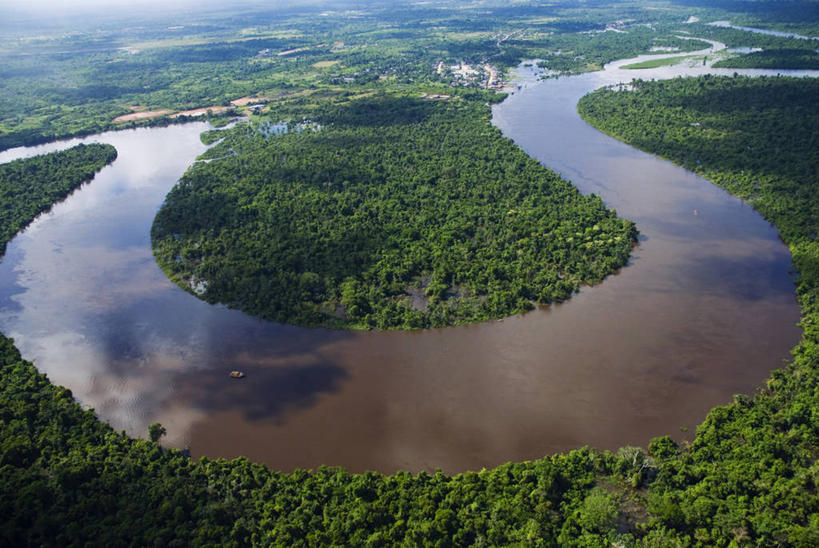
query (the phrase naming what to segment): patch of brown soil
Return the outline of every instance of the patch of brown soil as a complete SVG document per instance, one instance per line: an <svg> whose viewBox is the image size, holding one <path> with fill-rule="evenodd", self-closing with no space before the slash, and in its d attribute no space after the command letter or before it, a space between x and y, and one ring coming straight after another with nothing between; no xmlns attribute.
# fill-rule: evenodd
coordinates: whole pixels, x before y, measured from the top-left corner
<svg viewBox="0 0 819 548"><path fill-rule="evenodd" d="M249 104L254 103L266 102L271 99L267 97L243 97L232 101L231 100L231 104L235 106L245 106Z"/></svg>
<svg viewBox="0 0 819 548"><path fill-rule="evenodd" d="M210 107L206 107L178 112L169 116L169 118L177 118L183 116L201 116L206 114L209 112L213 114L220 114L226 112L231 107L223 106L212 106Z"/></svg>
<svg viewBox="0 0 819 548"><path fill-rule="evenodd" d="M148 119L157 117L162 116L168 114L173 111L164 109L164 110L137 112L120 116L115 118L112 122L118 123L125 122Z"/></svg>

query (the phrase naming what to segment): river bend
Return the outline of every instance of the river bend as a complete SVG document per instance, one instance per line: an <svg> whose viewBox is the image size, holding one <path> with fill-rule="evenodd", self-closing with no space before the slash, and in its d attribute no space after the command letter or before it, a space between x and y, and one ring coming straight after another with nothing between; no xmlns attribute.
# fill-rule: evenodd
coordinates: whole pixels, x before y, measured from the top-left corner
<svg viewBox="0 0 819 548"><path fill-rule="evenodd" d="M584 123L576 113L576 100L594 88L636 77L669 77L682 73L721 72L707 67L666 67L637 73L620 69L621 61L598 73L527 83L493 111L494 123L527 152L638 224L642 236L628 266L595 287L586 287L566 303L498 321L464 327L408 332L345 332L277 325L200 301L168 281L151 256L149 225L166 194L204 147L197 138L205 123L123 131L0 153L0 161L67 147L76 142L106 142L117 147L119 159L13 239L0 265L0 330L15 339L24 356L118 429L143 437L149 423L160 421L167 429L166 445L189 448L194 456L245 456L283 470L340 464L354 471L443 470L451 473L533 458L590 444L602 448L647 444L649 438L697 425L712 406L729 402L733 394L752 392L787 356L800 336L789 253L774 229L746 204L689 172L609 138ZM229 370L242 369L248 376L239 382L227 378ZM772 71L735 71L747 75Z"/></svg>

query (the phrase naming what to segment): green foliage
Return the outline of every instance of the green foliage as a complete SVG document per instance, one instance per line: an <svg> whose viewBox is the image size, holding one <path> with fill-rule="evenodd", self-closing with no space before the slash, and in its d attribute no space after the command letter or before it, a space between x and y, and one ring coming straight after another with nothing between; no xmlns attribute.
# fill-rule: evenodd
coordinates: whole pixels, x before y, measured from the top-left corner
<svg viewBox="0 0 819 548"><path fill-rule="evenodd" d="M220 130L209 130L204 132L200 136L201 142L206 145L211 145L215 143L223 137L224 133Z"/></svg>
<svg viewBox="0 0 819 548"><path fill-rule="evenodd" d="M167 433L165 428L159 423L152 423L148 428L149 439L153 442L158 443L161 437L162 437Z"/></svg>
<svg viewBox="0 0 819 548"><path fill-rule="evenodd" d="M637 147L671 159L711 180L731 192L747 200L768 219L775 223L786 241L795 242L804 237L815 237L819 223L819 176L817 172L819 144L819 110L819 83L816 79L724 77L705 76L654 82L635 81L633 91L600 90L583 98L578 108L585 119L600 129Z"/></svg>
<svg viewBox="0 0 819 548"><path fill-rule="evenodd" d="M582 283L594 283L626 263L636 232L631 222L619 220L595 196L583 197L571 185L530 158L491 125L485 103L459 96L447 102L385 94L336 104L324 101L311 115L315 125L266 138L257 127L240 126L207 155L215 161L195 165L170 193L156 218L152 233L156 256L168 275L183 287L213 302L222 302L274 321L345 327L412 328L458 324L513 314L568 297Z"/></svg>
<svg viewBox="0 0 819 548"><path fill-rule="evenodd" d="M619 514L618 505L612 496L604 493L591 492L585 499L582 507L579 521L581 528L585 531L593 533L605 533L611 530Z"/></svg>
<svg viewBox="0 0 819 548"><path fill-rule="evenodd" d="M725 43L729 48L740 47L751 47L762 48L766 50L803 50L811 46L811 42L801 38L782 36L727 27L715 26L703 23L696 23L686 26L686 31L697 37L714 40ZM819 27L815 27L818 31Z"/></svg>
<svg viewBox="0 0 819 548"><path fill-rule="evenodd" d="M749 68L772 69L808 69L815 70L819 69L819 53L813 49L774 49L748 53L743 55L726 59L716 62L713 66L719 68Z"/></svg>
<svg viewBox="0 0 819 548"><path fill-rule="evenodd" d="M729 19L735 25L805 34L809 36L815 36L819 33L817 27L819 20L819 3L815 0L675 0L675 4L687 6L703 7L719 10L714 18Z"/></svg>
<svg viewBox="0 0 819 548"><path fill-rule="evenodd" d="M53 203L63 198L83 183L90 180L101 168L115 160L117 156L116 149L110 145L93 144L87 145L80 144L68 150L0 164L0 239L3 243L0 253L5 252L5 243L29 223L40 213L49 209Z"/></svg>
<svg viewBox="0 0 819 548"><path fill-rule="evenodd" d="M539 65L552 71L569 74L602 69L605 64L618 59L629 58L649 52L652 47L674 47L681 51L695 51L710 47L708 43L697 39L687 39L667 34L669 27L660 26L663 32L658 33L656 29L643 26L629 26L626 32L609 31L590 34L568 34L551 37L548 43L550 47L543 55Z"/></svg>

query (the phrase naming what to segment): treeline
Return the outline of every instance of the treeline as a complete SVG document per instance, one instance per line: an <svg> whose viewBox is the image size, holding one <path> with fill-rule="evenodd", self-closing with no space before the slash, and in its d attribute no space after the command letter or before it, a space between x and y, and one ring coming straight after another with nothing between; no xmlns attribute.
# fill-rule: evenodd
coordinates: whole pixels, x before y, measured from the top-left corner
<svg viewBox="0 0 819 548"><path fill-rule="evenodd" d="M773 78L704 78L634 83L634 91L599 90L580 100L580 115L598 128L641 149L663 156L699 173L734 194L743 197L776 226L790 247L798 274L797 295L802 308L803 339L793 351L794 359L785 369L774 371L768 383L754 396L736 396L733 404L712 410L698 430L694 444L675 458L661 459L660 473L648 492L648 510L663 526L668 544L704 545L814 546L819 544L819 503L816 456L819 440L819 299L819 160L819 82L813 79Z"/></svg>
<svg viewBox="0 0 819 548"><path fill-rule="evenodd" d="M749 68L772 69L796 69L819 70L819 53L814 49L776 49L748 53L716 62L713 66L717 68Z"/></svg>
<svg viewBox="0 0 819 548"><path fill-rule="evenodd" d="M694 51L709 48L709 43L696 39L687 39L673 35L675 31L668 26L661 25L663 32L643 25L634 25L621 32L611 30L603 32L599 31L588 34L561 34L543 38L542 49L536 50L527 47L528 56L543 59L539 62L540 66L559 73L576 73L593 70L601 70L605 64L619 59L630 58L649 52L652 47L672 47L682 51Z"/></svg>
<svg viewBox="0 0 819 548"><path fill-rule="evenodd" d="M808 49L814 41L794 37L780 36L726 27L715 26L703 23L695 23L686 26L687 31L693 36L724 42L729 48L740 47L759 47L767 50L796 49Z"/></svg>
<svg viewBox="0 0 819 548"><path fill-rule="evenodd" d="M14 161L0 165L0 241L6 242L29 223L40 213L49 209L53 203L65 197L71 191L92 178L96 172L116 159L117 153L113 146L100 144L81 144L67 150ZM0 253L5 252L5 242L0 249Z"/></svg>
<svg viewBox="0 0 819 548"><path fill-rule="evenodd" d="M781 28L791 25L809 25L819 23L819 3L814 0L674 0L674 4L703 8L725 10L735 24Z"/></svg>
<svg viewBox="0 0 819 548"><path fill-rule="evenodd" d="M625 264L636 236L634 224L619 219L595 196L583 197L571 184L539 165L490 124L490 111L484 102L493 95L458 96L447 102L385 94L336 104L324 102L311 115L316 128L267 138L253 127L238 127L208 154L216 160L194 166L169 194L155 221L152 233L156 258L172 279L211 302L221 302L272 320L299 324L381 329L436 327L506 316L566 298L582 283L594 283Z"/></svg>

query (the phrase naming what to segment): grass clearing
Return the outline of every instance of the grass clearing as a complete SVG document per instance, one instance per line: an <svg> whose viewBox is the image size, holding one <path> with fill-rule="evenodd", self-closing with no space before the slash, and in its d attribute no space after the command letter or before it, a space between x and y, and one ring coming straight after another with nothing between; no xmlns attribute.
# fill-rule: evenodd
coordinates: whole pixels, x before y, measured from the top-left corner
<svg viewBox="0 0 819 548"><path fill-rule="evenodd" d="M328 68L336 65L340 63L342 61L338 60L326 60L322 61L319 61L311 65L315 68Z"/></svg>

